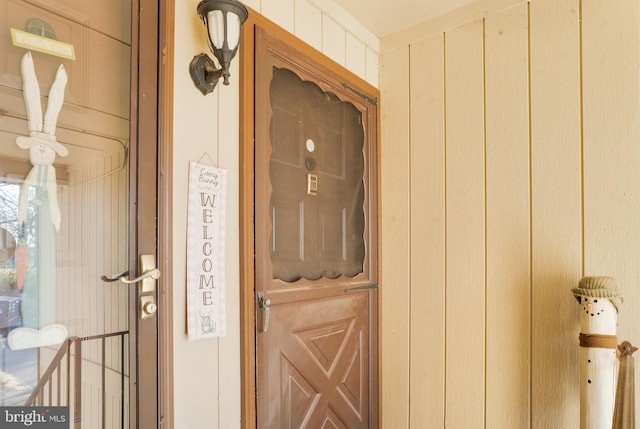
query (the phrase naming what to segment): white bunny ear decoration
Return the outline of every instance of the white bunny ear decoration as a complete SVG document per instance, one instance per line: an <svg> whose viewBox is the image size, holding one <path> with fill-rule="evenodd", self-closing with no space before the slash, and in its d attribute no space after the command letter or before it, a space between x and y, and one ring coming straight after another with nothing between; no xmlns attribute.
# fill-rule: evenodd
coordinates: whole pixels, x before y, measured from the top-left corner
<svg viewBox="0 0 640 429"><path fill-rule="evenodd" d="M64 99L64 93L67 82L67 75L64 66L61 64L58 68L54 82L49 91L49 98L47 107L47 111L44 118L43 131L45 134L53 136L55 135L56 125L59 113L62 107Z"/></svg>
<svg viewBox="0 0 640 429"><path fill-rule="evenodd" d="M18 146L23 149L29 149L34 146L43 144L50 147L59 155L64 157L68 155L68 149L56 141L55 133L58 116L64 101L64 92L67 81L67 75L63 65L59 65L54 82L50 89L47 110L43 123L40 96L40 91L31 52L27 52L22 58L21 65L23 84L23 91L28 120L28 128L31 136L19 136L16 141Z"/></svg>
<svg viewBox="0 0 640 429"><path fill-rule="evenodd" d="M31 52L27 52L23 57L21 63L21 67L23 83L23 91L25 103L27 111L28 121L28 126L30 133L42 131L42 114L40 102L40 91L36 75Z"/></svg>
<svg viewBox="0 0 640 429"><path fill-rule="evenodd" d="M67 75L63 65L59 65L54 82L50 89L47 110L43 121L39 86L31 53L27 52L22 59L21 64L23 83L23 91L28 120L29 136L17 136L16 143L20 148L29 150L29 158L33 167L26 177L21 191L18 214L19 221L23 223L26 219L30 186L46 187L48 195L50 215L53 224L58 230L60 225L60 211L57 200L57 184L53 164L56 154L67 157L68 149L58 142L55 135L56 123L64 101L64 92L67 82Z"/></svg>

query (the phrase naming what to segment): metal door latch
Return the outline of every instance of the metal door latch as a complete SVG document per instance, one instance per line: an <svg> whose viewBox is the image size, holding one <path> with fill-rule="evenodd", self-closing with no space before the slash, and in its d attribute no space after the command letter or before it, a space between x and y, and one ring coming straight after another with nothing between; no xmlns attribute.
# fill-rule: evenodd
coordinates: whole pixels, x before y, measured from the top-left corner
<svg viewBox="0 0 640 429"><path fill-rule="evenodd" d="M262 316L262 324L260 330L259 328L259 333L266 333L268 329L269 325L270 308L269 307L271 303L270 299L264 297L264 292L258 290L257 295L258 306L261 310Z"/></svg>
<svg viewBox="0 0 640 429"><path fill-rule="evenodd" d="M347 292L363 290L378 289L378 284L376 283L372 283L370 284L357 286L349 287L344 287L343 292L347 293Z"/></svg>

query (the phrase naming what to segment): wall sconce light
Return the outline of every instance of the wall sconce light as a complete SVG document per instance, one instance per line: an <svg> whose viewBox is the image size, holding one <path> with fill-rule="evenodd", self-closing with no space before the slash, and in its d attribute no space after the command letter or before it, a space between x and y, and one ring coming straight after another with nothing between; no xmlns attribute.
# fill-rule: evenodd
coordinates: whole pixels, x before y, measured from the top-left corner
<svg viewBox="0 0 640 429"><path fill-rule="evenodd" d="M229 70L230 63L237 51L239 42L241 25L245 22L248 16L248 12L244 5L236 0L202 0L197 7L197 13L204 23L207 31L209 48L217 59L222 68L218 69L212 59L206 54L201 54L194 57L190 64L190 75L196 87L205 95L214 90L221 75L225 86L229 84L228 79L230 75Z"/></svg>

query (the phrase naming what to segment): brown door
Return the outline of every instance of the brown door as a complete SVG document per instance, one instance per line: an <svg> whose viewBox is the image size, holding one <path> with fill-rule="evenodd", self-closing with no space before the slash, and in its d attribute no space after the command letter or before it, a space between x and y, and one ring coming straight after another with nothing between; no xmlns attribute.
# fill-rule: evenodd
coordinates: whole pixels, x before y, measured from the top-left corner
<svg viewBox="0 0 640 429"><path fill-rule="evenodd" d="M78 0L0 0L0 215L0 236L10 239L0 241L0 371L12 384L0 383L0 406L69 406L71 428L154 428L158 426L157 385L157 315L139 319L140 294L155 300L156 292L141 292L139 284L105 283L100 277L126 273L126 279L140 275L139 254L157 255L157 79L158 1L89 2ZM11 318L4 318L3 304L11 309Z"/></svg>
<svg viewBox="0 0 640 429"><path fill-rule="evenodd" d="M377 428L377 113L374 95L365 95L361 82L341 75L334 66L318 62L258 26L255 43L255 201L257 380L257 427L278 429L299 428Z"/></svg>

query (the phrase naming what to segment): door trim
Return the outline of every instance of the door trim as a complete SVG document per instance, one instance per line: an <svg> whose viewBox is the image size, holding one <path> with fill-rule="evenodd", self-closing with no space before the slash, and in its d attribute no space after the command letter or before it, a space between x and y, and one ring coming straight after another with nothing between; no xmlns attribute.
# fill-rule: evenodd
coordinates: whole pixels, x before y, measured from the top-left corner
<svg viewBox="0 0 640 429"><path fill-rule="evenodd" d="M136 179L131 192L137 203L131 207L132 218L130 223L137 236L136 251L130 257L130 267L138 267L137 258L140 253L157 253L156 262L162 274L157 284L156 301L158 305L155 338L139 338L138 300L137 288L131 288L130 301L130 351L135 350L137 340L144 341L143 347L157 347L157 361L144 364L154 366L155 392L142 390L147 383L140 379L139 362L131 360L130 364L137 377L130 377L130 401L134 406L130 408L130 427L140 429L173 428L173 365L172 306L170 287L172 251L171 210L172 153L174 25L175 0L132 0L132 7L139 19L132 34L132 50L138 54L132 58L132 68L139 79L132 82L132 135L139 144L131 155L131 163L147 163L155 165L156 174ZM153 398L153 403L146 402L141 406L145 396ZM152 206L153 210L139 211L142 206ZM146 189L157 189L155 193L147 193ZM145 181L150 182L150 186L145 186Z"/></svg>
<svg viewBox="0 0 640 429"><path fill-rule="evenodd" d="M242 28L242 36L240 54L240 173L239 177L240 203L239 215L240 233L240 331L241 377L241 429L256 429L256 352L255 321L256 303L255 299L254 232L254 146L255 126L254 122L255 102L255 33L258 26L266 30L306 56L343 76L351 82L357 82L364 91L379 100L379 90L294 36L249 7L249 16ZM371 392L379 404L380 394L380 367L378 358L377 366L378 378L378 386L372 386ZM377 186L380 190L380 160L378 155L376 160L377 176ZM378 244L378 261L375 268L379 280L381 271L380 248ZM380 333L380 312L381 300L379 295L377 301L378 325L376 329ZM377 116L378 149L379 143L380 114ZM380 199L377 198L378 219L381 215ZM378 230L373 232L376 237L380 237L380 222L378 222ZM380 406L378 408L378 422L380 422ZM378 352L380 347L374 346Z"/></svg>
<svg viewBox="0 0 640 429"><path fill-rule="evenodd" d="M158 110L158 164L159 170L158 179L158 254L157 263L165 279L159 283L158 298L159 336L158 402L158 428L174 428L173 405L174 401L173 374L173 302L169 279L173 278L172 269L173 253L172 217L173 197L172 191L173 173L172 163L173 157L173 111L174 99L173 95L174 67L175 0L160 0L159 39L159 53L160 61L158 69L159 79Z"/></svg>

